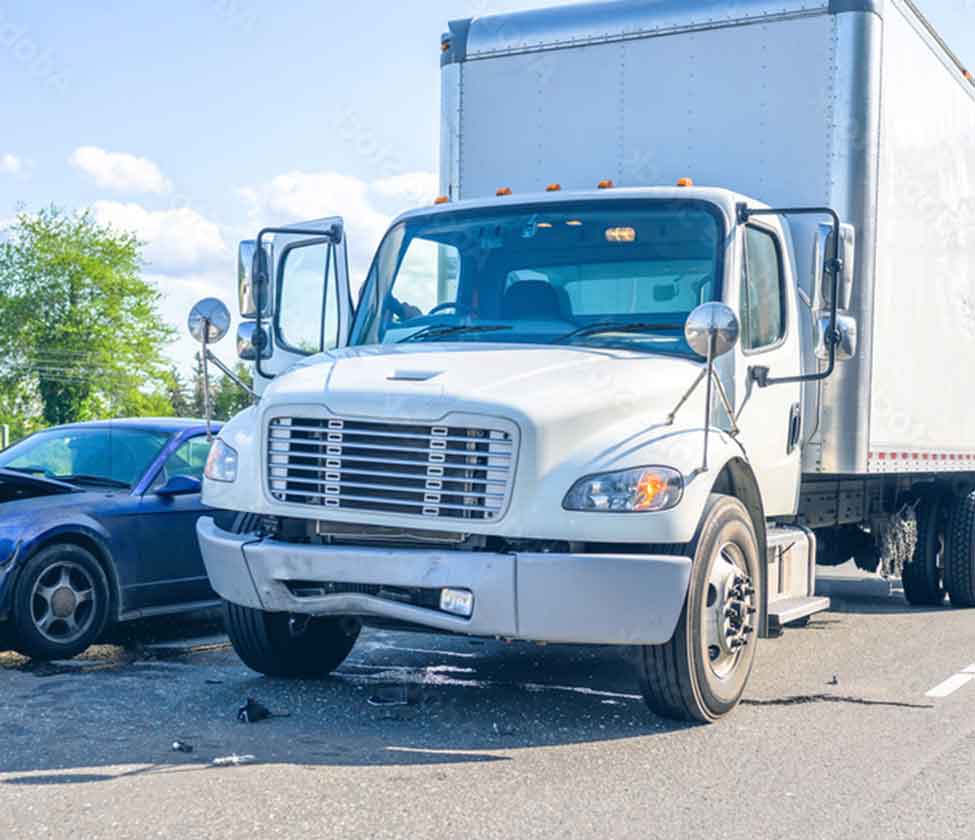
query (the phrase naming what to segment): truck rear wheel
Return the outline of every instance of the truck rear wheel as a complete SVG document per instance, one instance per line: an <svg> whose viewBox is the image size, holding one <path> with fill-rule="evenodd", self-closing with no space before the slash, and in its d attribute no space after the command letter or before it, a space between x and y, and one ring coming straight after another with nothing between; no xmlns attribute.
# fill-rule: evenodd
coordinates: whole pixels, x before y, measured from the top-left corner
<svg viewBox="0 0 975 840"><path fill-rule="evenodd" d="M316 678L328 675L340 666L350 653L358 637L358 627L350 628L342 618L323 618L295 617L285 613L271 613L224 602L224 619L226 629L236 653L248 667L267 676L287 678Z"/></svg>
<svg viewBox="0 0 975 840"><path fill-rule="evenodd" d="M644 699L652 711L666 718L705 723L715 722L733 711L741 699L753 666L758 633L759 608L762 600L758 542L750 516L741 501L728 496L711 495L697 535L688 548L693 560L689 592L677 627L671 640L666 645L642 647L639 660L640 684Z"/></svg>
<svg viewBox="0 0 975 840"><path fill-rule="evenodd" d="M949 510L948 500L943 494L933 491L922 498L917 508L917 541L913 558L904 567L902 581L907 602L915 606L940 606L945 600L944 575L944 563L947 514Z"/></svg>
<svg viewBox="0 0 975 840"><path fill-rule="evenodd" d="M956 497L952 505L948 527L944 574L945 586L953 606L964 608L975 608L975 491Z"/></svg>

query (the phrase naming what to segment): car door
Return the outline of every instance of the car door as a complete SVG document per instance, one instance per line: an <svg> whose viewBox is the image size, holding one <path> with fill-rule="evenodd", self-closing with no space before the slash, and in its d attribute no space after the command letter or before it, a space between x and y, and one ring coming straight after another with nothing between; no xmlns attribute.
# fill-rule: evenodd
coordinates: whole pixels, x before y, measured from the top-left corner
<svg viewBox="0 0 975 840"><path fill-rule="evenodd" d="M268 319L261 325L271 338L270 358L256 358L257 389L259 393L269 381L309 355L334 349L344 345L351 325L352 313L348 266L347 242L342 219L335 217L305 222L263 232L256 253L270 256L267 283L257 284L270 289L270 305L262 308ZM265 236L273 238L273 248L265 248Z"/></svg>
<svg viewBox="0 0 975 840"><path fill-rule="evenodd" d="M751 223L744 227L742 238L742 269L737 303L741 318L741 338L736 354L736 386L741 442L758 479L767 516L793 515L796 509L801 475L801 384L795 383L759 388L750 372L757 368L768 368L771 378L793 377L801 373L800 332L796 317L796 290L792 267L785 258L781 231L776 225Z"/></svg>
<svg viewBox="0 0 975 840"><path fill-rule="evenodd" d="M172 477L183 475L201 480L210 446L205 435L198 435L182 441L161 466L141 498L139 512L140 562L142 572L139 597L139 608L163 608L217 599L210 587L196 537L196 521L209 510L202 503L199 493L176 496L161 496L157 493Z"/></svg>

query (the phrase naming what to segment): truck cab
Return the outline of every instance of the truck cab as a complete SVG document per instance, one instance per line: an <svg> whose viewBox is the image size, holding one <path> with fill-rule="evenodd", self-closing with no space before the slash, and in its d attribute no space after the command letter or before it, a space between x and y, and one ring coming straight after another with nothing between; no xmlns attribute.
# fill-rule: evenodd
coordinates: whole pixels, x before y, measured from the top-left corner
<svg viewBox="0 0 975 840"><path fill-rule="evenodd" d="M331 621L344 651L349 627L362 622L545 642L636 645L659 652L690 631L714 686L696 706L679 705L646 689L654 709L701 718L719 717L738 701L757 637L768 629L770 602L789 603L799 619L827 605L813 596L812 535L790 527L788 551L766 523L796 515L801 475L803 346L815 335L812 312L800 293L790 233L776 215L746 221L742 208L764 209L743 195L684 183L676 187L563 191L554 186L536 194L440 203L401 215L385 235L351 314L342 220L310 221L242 246L242 311L259 315L245 331L262 385L261 402L226 426L211 460L234 464L232 476L213 469L205 487L207 504L245 514L250 526L236 534L207 521L199 530L212 581L228 601L229 622ZM707 311L720 313L723 347L702 350L692 331ZM250 664L277 672L281 651L265 663L231 630ZM292 665L299 670L321 667L322 657L305 651ZM775 598L768 599L770 551L773 557ZM758 370L784 384L760 388ZM700 596L691 617L688 591Z"/></svg>

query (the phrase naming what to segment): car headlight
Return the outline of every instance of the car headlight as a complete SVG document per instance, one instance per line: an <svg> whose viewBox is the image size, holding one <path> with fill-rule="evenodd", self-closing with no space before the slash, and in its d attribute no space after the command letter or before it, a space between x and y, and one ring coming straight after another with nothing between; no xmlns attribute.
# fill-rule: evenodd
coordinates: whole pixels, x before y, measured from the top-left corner
<svg viewBox="0 0 975 840"><path fill-rule="evenodd" d="M683 492L683 477L678 471L664 467L643 467L621 471L589 476L577 482L565 497L563 508L572 511L626 513L662 511L675 507L681 500Z"/></svg>
<svg viewBox="0 0 975 840"><path fill-rule="evenodd" d="M212 443L204 473L208 480L225 483L232 483L236 481L238 469L238 452L218 438Z"/></svg>

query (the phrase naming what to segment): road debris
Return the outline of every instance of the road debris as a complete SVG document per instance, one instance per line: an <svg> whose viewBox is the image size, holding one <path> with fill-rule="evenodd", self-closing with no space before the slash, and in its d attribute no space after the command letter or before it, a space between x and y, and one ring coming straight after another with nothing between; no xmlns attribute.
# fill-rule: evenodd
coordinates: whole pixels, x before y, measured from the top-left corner
<svg viewBox="0 0 975 840"><path fill-rule="evenodd" d="M277 717L290 717L290 712L273 712L261 703L250 697L248 697L243 705L238 709L237 716L238 721L245 723L255 723Z"/></svg>
<svg viewBox="0 0 975 840"><path fill-rule="evenodd" d="M229 756L215 758L212 762L212 766L221 767L240 766L246 764L253 763L257 758L253 755L240 755L234 754Z"/></svg>
<svg viewBox="0 0 975 840"><path fill-rule="evenodd" d="M380 707L391 707L416 705L422 700L422 686L410 683L402 683L394 685L377 686L374 694L368 698L368 705Z"/></svg>

